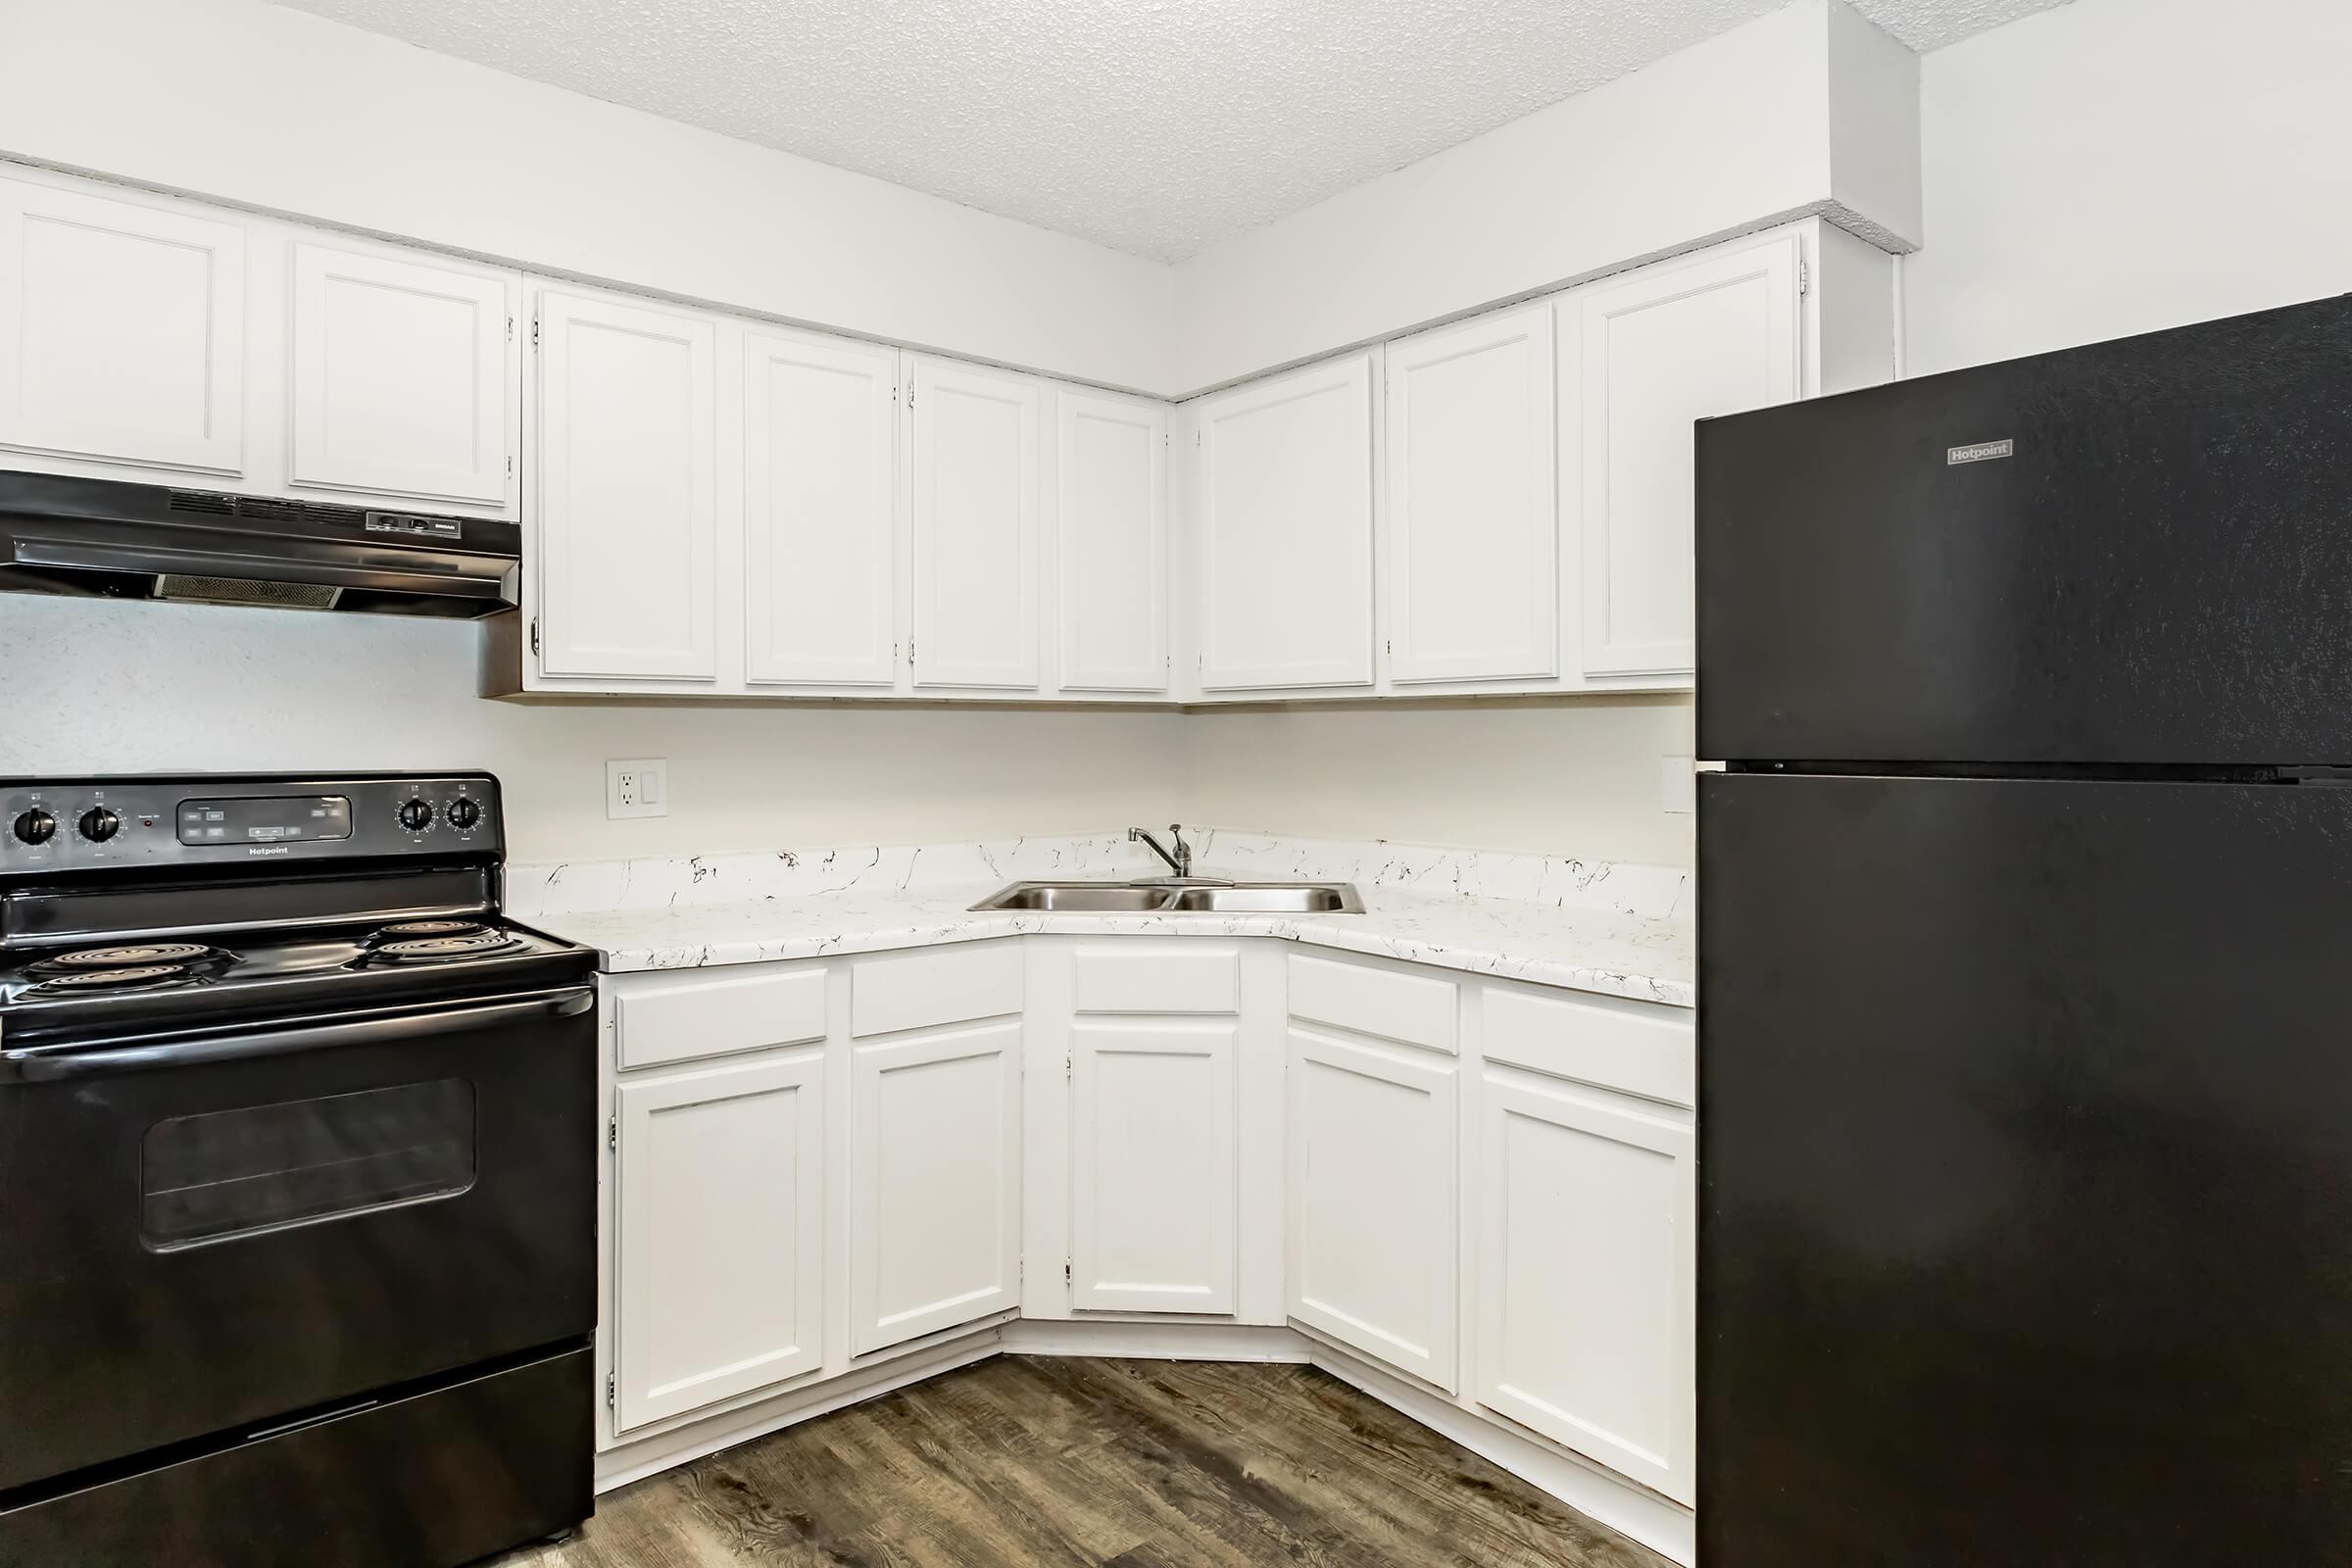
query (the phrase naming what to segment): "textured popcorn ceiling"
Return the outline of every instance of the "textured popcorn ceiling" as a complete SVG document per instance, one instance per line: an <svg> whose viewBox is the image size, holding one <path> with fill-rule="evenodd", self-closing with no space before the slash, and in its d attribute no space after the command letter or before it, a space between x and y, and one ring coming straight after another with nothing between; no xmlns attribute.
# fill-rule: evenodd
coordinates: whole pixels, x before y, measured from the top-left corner
<svg viewBox="0 0 2352 1568"><path fill-rule="evenodd" d="M1779 8L1786 0L279 0L287 5L506 72L868 174L1158 260L1175 261ZM1853 0L1858 10L1916 49L1930 50L2062 0Z"/></svg>

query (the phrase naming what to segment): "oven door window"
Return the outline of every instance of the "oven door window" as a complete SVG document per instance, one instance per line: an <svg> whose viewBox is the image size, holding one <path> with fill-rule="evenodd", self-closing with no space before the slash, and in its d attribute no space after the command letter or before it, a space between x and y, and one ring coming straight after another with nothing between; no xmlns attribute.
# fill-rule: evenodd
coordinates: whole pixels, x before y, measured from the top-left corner
<svg viewBox="0 0 2352 1568"><path fill-rule="evenodd" d="M168 1119L150 1126L143 1141L141 1241L150 1251L167 1251L464 1194L476 1175L476 1109L473 1084L456 1077Z"/></svg>

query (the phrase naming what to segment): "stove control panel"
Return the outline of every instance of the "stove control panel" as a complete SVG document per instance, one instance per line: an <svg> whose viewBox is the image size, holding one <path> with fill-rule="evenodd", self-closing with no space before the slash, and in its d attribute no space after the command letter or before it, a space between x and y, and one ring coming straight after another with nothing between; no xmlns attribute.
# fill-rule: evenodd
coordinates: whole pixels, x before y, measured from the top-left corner
<svg viewBox="0 0 2352 1568"><path fill-rule="evenodd" d="M316 777L283 775L0 780L0 878L136 867L240 866L260 870L289 862L369 858L496 858L502 847L498 782L486 773L450 775Z"/></svg>

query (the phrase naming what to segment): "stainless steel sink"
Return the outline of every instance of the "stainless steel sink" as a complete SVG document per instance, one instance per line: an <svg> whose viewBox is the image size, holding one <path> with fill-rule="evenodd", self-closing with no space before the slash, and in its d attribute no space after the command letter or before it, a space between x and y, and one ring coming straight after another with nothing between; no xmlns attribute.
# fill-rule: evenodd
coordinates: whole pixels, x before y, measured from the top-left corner
<svg viewBox="0 0 2352 1568"><path fill-rule="evenodd" d="M1206 879L1128 881L1024 881L1011 884L970 907L976 911L1018 910L1189 914L1247 913L1362 912L1363 906L1353 884L1335 882L1260 882L1231 883Z"/></svg>
<svg viewBox="0 0 2352 1568"><path fill-rule="evenodd" d="M1171 895L1170 890L1114 883L1017 883L972 907L976 909L1020 909L1109 912L1154 912L1164 908Z"/></svg>
<svg viewBox="0 0 2352 1568"><path fill-rule="evenodd" d="M1343 884L1239 884L1223 887L1186 889L1178 892L1167 907L1172 912L1361 912L1361 905L1351 886Z"/></svg>

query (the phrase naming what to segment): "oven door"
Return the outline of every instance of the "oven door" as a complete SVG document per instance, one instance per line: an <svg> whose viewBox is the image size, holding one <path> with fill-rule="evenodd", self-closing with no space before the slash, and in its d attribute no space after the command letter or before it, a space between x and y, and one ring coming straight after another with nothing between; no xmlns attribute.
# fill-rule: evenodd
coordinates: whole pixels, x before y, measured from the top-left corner
<svg viewBox="0 0 2352 1568"><path fill-rule="evenodd" d="M112 1459L335 1404L380 1388L589 1334L594 1329L596 1077L593 992L580 988L442 1006L91 1046L0 1053L0 1492Z"/></svg>

